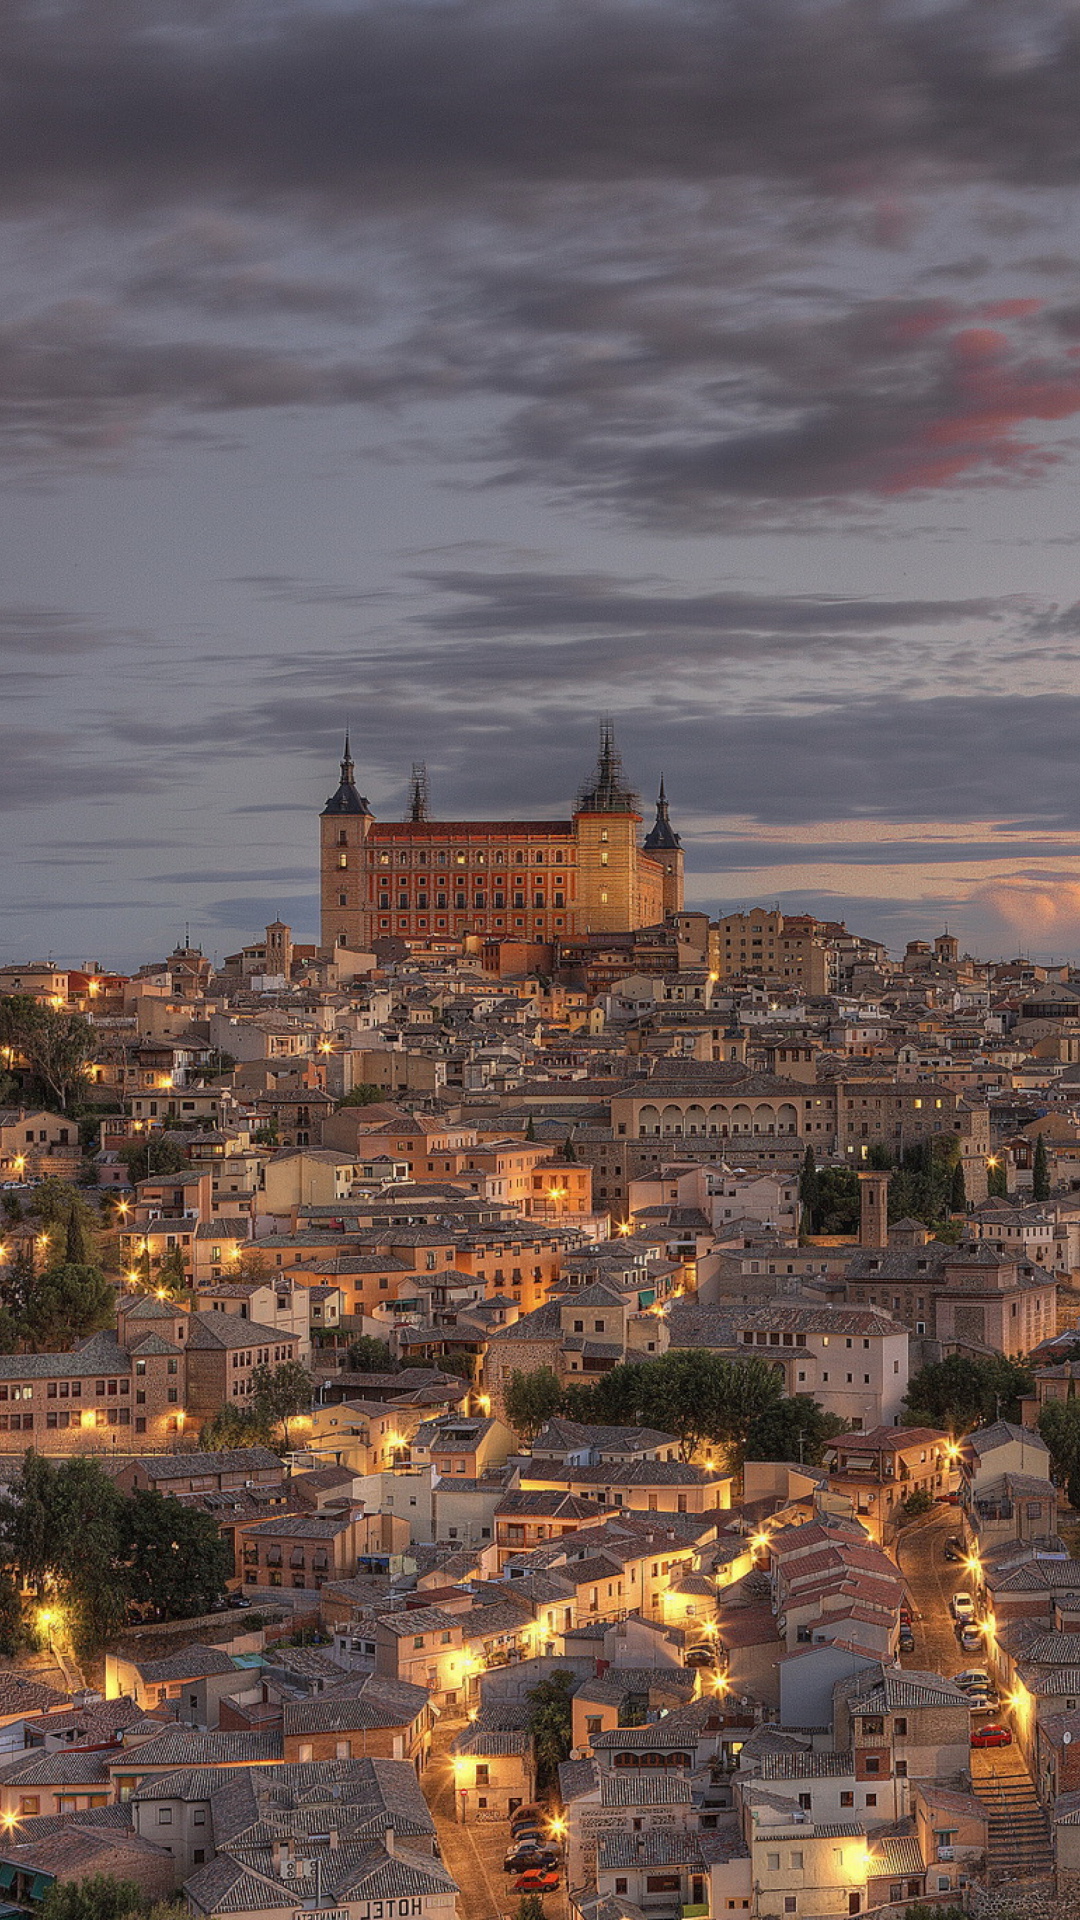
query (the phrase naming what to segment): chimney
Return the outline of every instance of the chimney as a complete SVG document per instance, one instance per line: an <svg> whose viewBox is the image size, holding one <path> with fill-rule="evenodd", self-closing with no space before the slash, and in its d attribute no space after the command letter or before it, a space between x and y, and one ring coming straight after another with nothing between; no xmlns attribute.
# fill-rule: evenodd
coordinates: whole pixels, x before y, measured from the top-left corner
<svg viewBox="0 0 1080 1920"><path fill-rule="evenodd" d="M882 1249L888 1246L888 1191L890 1176L885 1170L859 1171L860 1203L859 1245L866 1249Z"/></svg>
<svg viewBox="0 0 1080 1920"><path fill-rule="evenodd" d="M392 1826L388 1826L384 1834L384 1847L388 1854L394 1854L395 1850L395 1832Z"/></svg>

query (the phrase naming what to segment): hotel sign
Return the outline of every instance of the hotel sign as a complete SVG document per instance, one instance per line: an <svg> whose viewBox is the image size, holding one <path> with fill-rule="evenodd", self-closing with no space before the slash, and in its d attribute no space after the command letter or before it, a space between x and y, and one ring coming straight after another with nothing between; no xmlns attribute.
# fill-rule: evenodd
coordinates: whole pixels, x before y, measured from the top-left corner
<svg viewBox="0 0 1080 1920"><path fill-rule="evenodd" d="M317 1914L317 1920L415 1920L423 1914L423 1901L421 1896L404 1897L373 1900L340 1909L302 1909L293 1913L292 1920L312 1920Z"/></svg>

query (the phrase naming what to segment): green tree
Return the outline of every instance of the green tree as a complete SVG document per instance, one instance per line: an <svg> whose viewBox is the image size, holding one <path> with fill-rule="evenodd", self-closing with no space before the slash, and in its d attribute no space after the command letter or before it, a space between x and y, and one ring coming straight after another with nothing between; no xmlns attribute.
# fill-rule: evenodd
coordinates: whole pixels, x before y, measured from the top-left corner
<svg viewBox="0 0 1080 1920"><path fill-rule="evenodd" d="M55 1351L104 1328L112 1318L116 1303L115 1289L96 1266L61 1263L49 1267L36 1279L19 1321L24 1335L34 1351Z"/></svg>
<svg viewBox="0 0 1080 1920"><path fill-rule="evenodd" d="M157 1288L164 1291L171 1299L179 1299L190 1290L191 1284L182 1250L178 1247L165 1251L153 1276Z"/></svg>
<svg viewBox="0 0 1080 1920"><path fill-rule="evenodd" d="M812 1231L818 1204L818 1178L815 1149L811 1143L807 1143L803 1157L799 1181L799 1194L802 1212L801 1221L804 1231Z"/></svg>
<svg viewBox="0 0 1080 1920"><path fill-rule="evenodd" d="M18 1317L24 1312L35 1283L35 1266L33 1248L24 1242L0 1270L0 1307L8 1314Z"/></svg>
<svg viewBox="0 0 1080 1920"><path fill-rule="evenodd" d="M523 1895L519 1901L512 1920L547 1920L547 1916L543 1896L537 1893L529 1893Z"/></svg>
<svg viewBox="0 0 1080 1920"><path fill-rule="evenodd" d="M913 1518L931 1511L934 1505L933 1495L926 1489L915 1489L900 1502L900 1512L904 1518Z"/></svg>
<svg viewBox="0 0 1080 1920"><path fill-rule="evenodd" d="M255 1369L251 1378L251 1400L256 1413L266 1418L272 1426L281 1426L286 1450L290 1447L289 1421L310 1410L316 1385L313 1376L298 1362L290 1360L273 1367L263 1366Z"/></svg>
<svg viewBox="0 0 1080 1920"><path fill-rule="evenodd" d="M136 1882L117 1879L111 1876L98 1874L74 1880L54 1881L46 1890L39 1909L41 1920L124 1920L124 1916L135 1916L146 1912L150 1904L146 1894Z"/></svg>
<svg viewBox="0 0 1080 1920"><path fill-rule="evenodd" d="M545 1788L557 1782L559 1765L569 1757L572 1741L572 1698L575 1677L569 1671L557 1669L525 1693L529 1708L527 1727L533 1740L538 1788Z"/></svg>
<svg viewBox="0 0 1080 1920"><path fill-rule="evenodd" d="M811 1231L820 1234L849 1234L857 1231L860 1214L860 1196L857 1172L849 1167L833 1167L819 1170L816 1175L816 1198L811 1220Z"/></svg>
<svg viewBox="0 0 1080 1920"><path fill-rule="evenodd" d="M212 1515L184 1505L178 1498L139 1490L126 1503L120 1518L120 1553L128 1568L128 1590L132 1602L160 1608L168 1619L186 1618L208 1611L223 1591L232 1567L232 1554Z"/></svg>
<svg viewBox="0 0 1080 1920"><path fill-rule="evenodd" d="M132 1140L121 1149L119 1156L126 1168L130 1183L134 1184L140 1179L158 1177L181 1172L189 1166L188 1155L176 1141L158 1139L150 1135Z"/></svg>
<svg viewBox="0 0 1080 1920"><path fill-rule="evenodd" d="M967 1205L966 1184L962 1159L957 1157L953 1169L950 1199L950 1210L955 1213L966 1213Z"/></svg>
<svg viewBox="0 0 1080 1920"><path fill-rule="evenodd" d="M1023 1363L1009 1360L999 1353L975 1358L954 1354L922 1368L911 1378L905 1400L904 1424L944 1428L955 1436L998 1419L1019 1420L1021 1396L1034 1391L1031 1370Z"/></svg>
<svg viewBox="0 0 1080 1920"><path fill-rule="evenodd" d="M839 1434L847 1430L847 1423L839 1416L827 1412L808 1395L797 1395L792 1398L779 1400L759 1413L750 1424L745 1441L744 1458L748 1460L798 1462L815 1466L820 1465L826 1445Z"/></svg>
<svg viewBox="0 0 1080 1920"><path fill-rule="evenodd" d="M45 1100L66 1114L71 1112L85 1090L88 1064L95 1050L94 1031L80 1015L38 1005L27 995L0 996L0 1047L21 1055L26 1061L33 1081Z"/></svg>
<svg viewBox="0 0 1080 1920"><path fill-rule="evenodd" d="M1040 1410L1037 1422L1038 1430L1050 1451L1053 1476L1056 1483L1064 1486L1071 1507L1080 1507L1080 1400L1073 1398L1063 1401L1047 1401Z"/></svg>
<svg viewBox="0 0 1080 1920"><path fill-rule="evenodd" d="M560 1409L562 1390L556 1375L550 1367L544 1366L526 1371L513 1370L504 1389L504 1402L507 1420L517 1435L528 1445L542 1428Z"/></svg>
<svg viewBox="0 0 1080 1920"><path fill-rule="evenodd" d="M361 1107L382 1102L386 1096L386 1089L374 1083L358 1083L337 1104L337 1112L346 1107Z"/></svg>
<svg viewBox="0 0 1080 1920"><path fill-rule="evenodd" d="M886 1142L876 1141L870 1144L865 1163L868 1168L885 1171L893 1168L895 1164L894 1157Z"/></svg>
<svg viewBox="0 0 1080 1920"><path fill-rule="evenodd" d="M1007 1170L1004 1157L994 1155L987 1161L987 1189L989 1198L998 1198L1004 1200L1008 1198L1007 1179Z"/></svg>
<svg viewBox="0 0 1080 1920"><path fill-rule="evenodd" d="M1048 1200L1050 1196L1051 1186L1047 1150L1044 1136L1041 1131L1037 1137L1033 1162L1033 1176L1032 1197L1037 1202Z"/></svg>
<svg viewBox="0 0 1080 1920"><path fill-rule="evenodd" d="M272 1442L273 1424L268 1416L256 1409L224 1404L200 1430L200 1447L209 1450L262 1446L269 1446Z"/></svg>
<svg viewBox="0 0 1080 1920"><path fill-rule="evenodd" d="M362 1335L351 1341L347 1353L347 1363L350 1371L366 1373L393 1373L399 1371L399 1365L386 1342L370 1336Z"/></svg>
<svg viewBox="0 0 1080 1920"><path fill-rule="evenodd" d="M119 1528L124 1499L99 1463L87 1455L56 1463L45 1459L30 1450L9 1493L0 1499L0 1551L21 1582L56 1611L79 1659L93 1657L121 1623L127 1604L127 1574L120 1549Z"/></svg>
<svg viewBox="0 0 1080 1920"><path fill-rule="evenodd" d="M578 1157L576 1149L571 1135L568 1134L564 1143L562 1153L562 1157L563 1161L573 1164L577 1162Z"/></svg>
<svg viewBox="0 0 1080 1920"><path fill-rule="evenodd" d="M21 1594L15 1577L8 1568L0 1569L0 1653L8 1657L14 1657L31 1642Z"/></svg>
<svg viewBox="0 0 1080 1920"><path fill-rule="evenodd" d="M524 1138L529 1142L535 1142L536 1138L536 1134L535 1121L532 1112L529 1112Z"/></svg>
<svg viewBox="0 0 1080 1920"><path fill-rule="evenodd" d="M96 1256L96 1248L90 1231L76 1206L72 1205L68 1214L65 1229L65 1264L80 1266L94 1264Z"/></svg>
<svg viewBox="0 0 1080 1920"><path fill-rule="evenodd" d="M73 1184L54 1176L48 1176L41 1181L28 1198L27 1210L48 1227L65 1227L74 1210L80 1223L88 1232L94 1221L93 1212Z"/></svg>

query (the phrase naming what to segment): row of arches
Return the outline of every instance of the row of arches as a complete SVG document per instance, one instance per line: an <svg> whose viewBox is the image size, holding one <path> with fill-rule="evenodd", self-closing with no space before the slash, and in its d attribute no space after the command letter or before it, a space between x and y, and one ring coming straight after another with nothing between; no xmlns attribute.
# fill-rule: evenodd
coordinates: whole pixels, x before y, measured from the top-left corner
<svg viewBox="0 0 1080 1920"><path fill-rule="evenodd" d="M638 1137L674 1136L726 1138L739 1135L777 1136L796 1136L799 1131L799 1116L794 1103L740 1102L730 1106L713 1104L708 1107L700 1103L655 1105L646 1103L638 1109Z"/></svg>

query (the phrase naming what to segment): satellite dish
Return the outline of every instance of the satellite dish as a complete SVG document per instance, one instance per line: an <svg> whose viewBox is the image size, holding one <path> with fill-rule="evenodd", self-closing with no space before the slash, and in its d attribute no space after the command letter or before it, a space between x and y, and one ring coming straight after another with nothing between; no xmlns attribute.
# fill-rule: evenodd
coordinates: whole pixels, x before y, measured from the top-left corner
<svg viewBox="0 0 1080 1920"><path fill-rule="evenodd" d="M1063 1733L1063 1744L1067 1745L1071 1743L1073 1735L1069 1730Z"/></svg>

